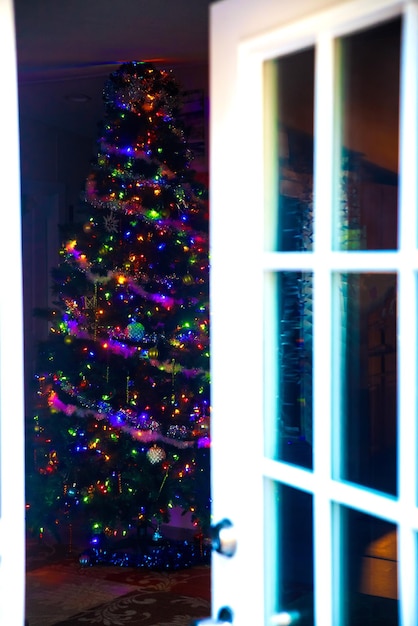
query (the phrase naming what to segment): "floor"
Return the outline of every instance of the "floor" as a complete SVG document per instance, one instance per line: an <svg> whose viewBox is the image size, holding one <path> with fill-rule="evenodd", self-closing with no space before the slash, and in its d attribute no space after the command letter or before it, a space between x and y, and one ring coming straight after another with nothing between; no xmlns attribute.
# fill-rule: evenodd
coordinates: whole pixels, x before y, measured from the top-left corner
<svg viewBox="0 0 418 626"><path fill-rule="evenodd" d="M30 626L51 626L78 613L102 604L136 589L134 585L103 580L94 576L91 570L83 570L76 566L64 566L56 564L42 567L27 574L26 587L26 616Z"/></svg>
<svg viewBox="0 0 418 626"><path fill-rule="evenodd" d="M154 571L142 568L122 567L115 565L86 565L78 549L74 547L69 551L67 546L58 546L53 543L28 540L26 584L26 618L29 626L51 626L81 624L91 624L107 626L131 624L149 626L159 625L189 626L196 617L210 616L210 569L208 564L174 571Z"/></svg>

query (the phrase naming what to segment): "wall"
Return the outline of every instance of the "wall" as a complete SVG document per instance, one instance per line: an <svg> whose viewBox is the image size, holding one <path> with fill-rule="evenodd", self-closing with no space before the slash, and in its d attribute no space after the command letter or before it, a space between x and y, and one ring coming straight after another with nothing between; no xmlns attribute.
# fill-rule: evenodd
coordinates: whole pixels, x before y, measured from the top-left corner
<svg viewBox="0 0 418 626"><path fill-rule="evenodd" d="M50 286L50 269L57 264L60 244L58 227L59 223L67 221L71 211L77 208L93 152L91 140L25 117L20 117L20 152L22 208L22 244L23 274L26 410L30 412L31 394L38 342L48 335L48 325L45 319L35 317L33 313L35 308L46 308L52 304L52 296Z"/></svg>

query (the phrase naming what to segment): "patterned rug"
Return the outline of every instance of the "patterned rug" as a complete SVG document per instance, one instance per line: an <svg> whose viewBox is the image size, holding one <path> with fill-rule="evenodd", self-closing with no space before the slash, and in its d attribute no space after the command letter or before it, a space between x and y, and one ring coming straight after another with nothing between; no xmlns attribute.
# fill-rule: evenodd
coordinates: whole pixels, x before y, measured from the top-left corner
<svg viewBox="0 0 418 626"><path fill-rule="evenodd" d="M30 550L28 554L26 581L26 616L29 626L190 626L197 619L208 617L211 611L210 596L210 566L203 565L181 570L158 572L135 568L108 565L81 567L77 554L70 555L62 550L42 545L42 549Z"/></svg>
<svg viewBox="0 0 418 626"><path fill-rule="evenodd" d="M138 626L191 626L193 621L198 618L207 617L210 613L210 604L207 600L164 592L157 592L149 593L138 591L134 591L117 599L95 608L78 614L67 620L57 622L55 626L86 626L90 625L115 626L133 625Z"/></svg>

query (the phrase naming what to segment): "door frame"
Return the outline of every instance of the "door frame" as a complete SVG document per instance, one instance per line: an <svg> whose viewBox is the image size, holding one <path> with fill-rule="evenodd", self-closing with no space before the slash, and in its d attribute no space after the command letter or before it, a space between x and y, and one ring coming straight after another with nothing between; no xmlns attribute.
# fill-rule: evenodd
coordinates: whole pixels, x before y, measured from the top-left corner
<svg viewBox="0 0 418 626"><path fill-rule="evenodd" d="M0 249L0 271L2 275L2 296L0 300L0 587L1 591L0 626L21 626L24 622L25 598L25 525L24 466L23 319L22 282L20 188L19 131L14 16L12 0L0 0L0 57L2 61L2 79L7 88L7 96L2 103L2 117L8 122L3 125L3 143L4 149L0 150L0 171L2 176L3 240Z"/></svg>

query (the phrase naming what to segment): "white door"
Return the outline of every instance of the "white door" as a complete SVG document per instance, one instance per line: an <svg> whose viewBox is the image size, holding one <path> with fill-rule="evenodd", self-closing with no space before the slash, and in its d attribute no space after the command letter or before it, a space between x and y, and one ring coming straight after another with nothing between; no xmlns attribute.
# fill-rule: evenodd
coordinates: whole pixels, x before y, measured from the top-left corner
<svg viewBox="0 0 418 626"><path fill-rule="evenodd" d="M236 539L235 555L213 554L213 621L228 606L237 625L311 624L317 626L416 625L418 621L417 590L417 276L418 266L417 233L418 7L416 2L365 0L350 2L222 0L211 5L211 276L213 521L230 520L227 548Z"/></svg>
<svg viewBox="0 0 418 626"><path fill-rule="evenodd" d="M20 205L19 145L16 63L13 12L12 0L0 0L0 56L2 63L3 96L1 106L1 114L3 122L3 136L0 157L2 236L0 251L1 292L0 299L0 598L0 626L22 626L24 622L24 571L25 543L24 520L25 505L24 492L24 452L23 365L23 336Z"/></svg>

